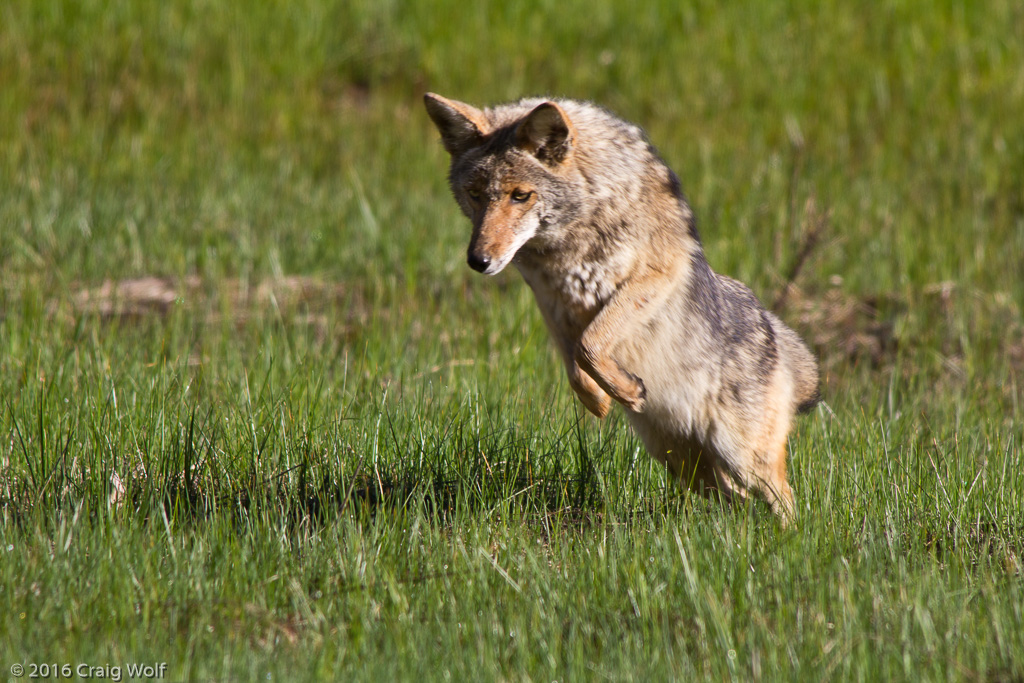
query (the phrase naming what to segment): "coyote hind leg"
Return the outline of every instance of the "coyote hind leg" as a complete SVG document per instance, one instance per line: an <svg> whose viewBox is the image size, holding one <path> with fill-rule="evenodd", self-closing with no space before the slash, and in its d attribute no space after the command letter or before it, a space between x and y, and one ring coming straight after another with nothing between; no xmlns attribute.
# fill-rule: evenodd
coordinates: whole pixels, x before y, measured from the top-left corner
<svg viewBox="0 0 1024 683"><path fill-rule="evenodd" d="M751 482L752 486L763 496L782 525L787 526L793 521L795 509L792 490L787 480L786 466L787 450L785 436L779 445L769 451L770 457L765 461L760 461L761 466L758 472L753 473L756 478L756 482Z"/></svg>

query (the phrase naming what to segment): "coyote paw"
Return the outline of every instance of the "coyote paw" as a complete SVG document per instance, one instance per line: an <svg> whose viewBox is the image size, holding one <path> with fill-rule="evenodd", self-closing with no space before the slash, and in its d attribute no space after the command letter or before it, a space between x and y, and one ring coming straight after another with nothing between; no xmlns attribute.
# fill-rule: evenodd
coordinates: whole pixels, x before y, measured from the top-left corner
<svg viewBox="0 0 1024 683"><path fill-rule="evenodd" d="M585 396L581 394L579 396L584 405L593 415L599 419L603 419L607 415L611 408L613 399L603 392L600 396L591 395Z"/></svg>
<svg viewBox="0 0 1024 683"><path fill-rule="evenodd" d="M622 404L631 411L635 413L642 413L646 406L647 392L645 384L642 379L630 373L625 373L636 383L636 391L630 396L622 396Z"/></svg>
<svg viewBox="0 0 1024 683"><path fill-rule="evenodd" d="M597 356L588 350L581 342L574 353L576 363L582 372L590 376L603 391L634 413L642 413L646 405L646 388L642 379L626 370L615 360L606 356Z"/></svg>

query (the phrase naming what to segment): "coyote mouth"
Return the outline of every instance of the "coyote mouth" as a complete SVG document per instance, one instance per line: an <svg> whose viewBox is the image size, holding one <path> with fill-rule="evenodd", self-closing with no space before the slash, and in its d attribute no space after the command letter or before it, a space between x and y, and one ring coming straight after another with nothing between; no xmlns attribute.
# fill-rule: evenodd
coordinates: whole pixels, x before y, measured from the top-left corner
<svg viewBox="0 0 1024 683"><path fill-rule="evenodd" d="M540 222L534 217L528 217L517 226L517 231L510 242L501 246L500 251L495 253L493 242L490 249L478 247L475 240L471 242L467 252L467 264L474 270L486 275L495 275L502 271L515 257L521 248L536 235Z"/></svg>
<svg viewBox="0 0 1024 683"><path fill-rule="evenodd" d="M474 254L471 250L468 254L467 259L468 265L474 270L482 274L492 276L497 274L503 270L513 259L521 244L517 244L514 249L510 249L497 260L493 260L490 256Z"/></svg>

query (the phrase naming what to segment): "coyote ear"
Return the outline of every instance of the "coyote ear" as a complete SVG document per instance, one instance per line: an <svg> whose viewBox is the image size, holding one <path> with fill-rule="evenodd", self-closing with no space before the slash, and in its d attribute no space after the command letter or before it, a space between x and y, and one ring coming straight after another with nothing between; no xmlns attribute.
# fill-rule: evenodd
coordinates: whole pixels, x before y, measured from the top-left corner
<svg viewBox="0 0 1024 683"><path fill-rule="evenodd" d="M538 159L552 165L560 163L566 159L571 151L575 135L575 129L565 112L558 104L549 101L539 105L530 112L517 127L516 134L517 146L535 155Z"/></svg>
<svg viewBox="0 0 1024 683"><path fill-rule="evenodd" d="M428 113L440 132L445 149L453 155L476 145L490 130L483 112L465 103L447 99L432 93L427 93L423 98Z"/></svg>

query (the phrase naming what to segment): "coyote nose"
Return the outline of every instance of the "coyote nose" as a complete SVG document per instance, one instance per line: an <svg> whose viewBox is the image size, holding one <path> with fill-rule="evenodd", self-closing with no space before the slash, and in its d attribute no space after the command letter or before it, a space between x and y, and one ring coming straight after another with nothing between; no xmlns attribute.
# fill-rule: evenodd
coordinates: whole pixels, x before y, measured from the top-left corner
<svg viewBox="0 0 1024 683"><path fill-rule="evenodd" d="M467 264L477 272L484 272L491 263L491 260L489 256L477 254L470 250L467 255Z"/></svg>

